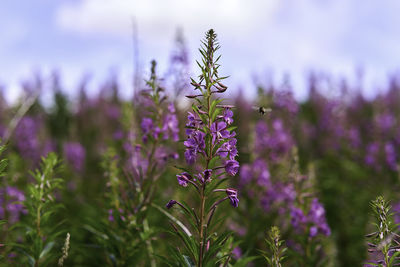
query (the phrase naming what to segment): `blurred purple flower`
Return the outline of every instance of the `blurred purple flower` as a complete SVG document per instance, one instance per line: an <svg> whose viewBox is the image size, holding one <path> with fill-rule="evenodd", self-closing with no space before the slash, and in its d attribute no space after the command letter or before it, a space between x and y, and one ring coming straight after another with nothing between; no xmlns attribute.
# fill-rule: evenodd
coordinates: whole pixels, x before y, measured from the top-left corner
<svg viewBox="0 0 400 267"><path fill-rule="evenodd" d="M22 202L25 201L25 197L24 193L15 187L9 186L5 187L7 188L1 188L0 191L0 219L6 219L5 217L4 206L6 207L6 213L7 211L9 217L8 218L9 222L13 224L19 221L20 215L22 213L26 213L26 210ZM5 203L3 202L8 201Z"/></svg>
<svg viewBox="0 0 400 267"><path fill-rule="evenodd" d="M40 120L29 116L24 116L20 121L17 126L15 130L14 137L16 141L16 146L18 150L24 158L32 160L33 162L37 162L40 158L41 154L40 144L37 136L41 122Z"/></svg>
<svg viewBox="0 0 400 267"><path fill-rule="evenodd" d="M397 157L394 145L392 144L394 143L388 142L390 143L386 143L384 149L385 149L386 161L387 165L389 166L391 170L396 171L397 171Z"/></svg>
<svg viewBox="0 0 400 267"><path fill-rule="evenodd" d="M152 119L150 118L145 118L147 117L143 118L141 123L141 127L143 134L143 135L142 139L144 143L146 143L149 135L156 139L158 138L161 131L159 127L154 125L154 123Z"/></svg>
<svg viewBox="0 0 400 267"><path fill-rule="evenodd" d="M121 114L120 108L119 107L114 105L109 105L111 106L107 106L106 110L106 114L109 119L114 120L118 120L120 118Z"/></svg>
<svg viewBox="0 0 400 267"><path fill-rule="evenodd" d="M64 155L68 163L72 166L74 170L79 172L83 170L84 166L85 159L86 153L84 148L80 143L76 142L68 142L64 144Z"/></svg>
<svg viewBox="0 0 400 267"><path fill-rule="evenodd" d="M326 221L325 212L325 210L321 203L319 202L317 198L314 198L311 203L311 206L308 215L308 221L313 224L313 227L316 227L317 232L314 229L312 233L310 228L310 236L312 237L316 235L318 233L328 236L330 235L331 231Z"/></svg>
<svg viewBox="0 0 400 267"><path fill-rule="evenodd" d="M270 129L264 121L260 121L256 124L255 133L256 131L255 146L255 151L259 156L265 152L269 152L269 159L274 162L276 162L282 157L289 153L294 143L290 134L284 127L283 123L281 119L276 119L272 122L272 126Z"/></svg>
<svg viewBox="0 0 400 267"><path fill-rule="evenodd" d="M171 103L168 107L168 109L169 113L165 115L163 122L162 132L163 134L163 139L165 140L169 139L171 134L171 136L173 141L178 141L179 139L179 125L177 117L175 113L175 108L173 104Z"/></svg>

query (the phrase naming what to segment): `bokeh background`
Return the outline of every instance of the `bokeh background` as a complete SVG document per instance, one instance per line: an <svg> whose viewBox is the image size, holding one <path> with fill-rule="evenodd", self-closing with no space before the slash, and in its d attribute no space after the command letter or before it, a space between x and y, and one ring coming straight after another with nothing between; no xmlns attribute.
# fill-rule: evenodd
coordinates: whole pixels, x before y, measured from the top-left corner
<svg viewBox="0 0 400 267"><path fill-rule="evenodd" d="M232 78L227 82L235 87L251 83L253 75L257 74L265 80L267 74L278 81L288 73L296 85L295 96L303 98L307 95L305 76L310 71L325 71L338 78L344 76L354 82L359 72L363 72L366 83L365 93L372 96L386 79L388 74L398 71L399 55L395 52L400 40L397 12L400 4L396 1L376 1L316 0L226 1L128 1L119 0L113 1L81 0L61 1L40 0L35 2L26 0L14 1L5 0L0 9L1 34L0 41L1 73L0 80L7 88L8 99L15 99L19 91L21 79L27 77L34 71L48 73L55 69L59 70L69 92L76 93L75 87L86 73L92 74L91 90L96 91L97 85L111 72L115 72L124 85L130 85L135 67L145 70L148 62L153 58L158 61L161 71L167 71L170 52L174 45L173 41L178 28L182 29L190 57L191 67L195 67L198 43L206 28L214 28L220 35L225 70ZM135 32L137 56L133 47L133 32ZM123 90L124 95L132 94L129 90Z"/></svg>

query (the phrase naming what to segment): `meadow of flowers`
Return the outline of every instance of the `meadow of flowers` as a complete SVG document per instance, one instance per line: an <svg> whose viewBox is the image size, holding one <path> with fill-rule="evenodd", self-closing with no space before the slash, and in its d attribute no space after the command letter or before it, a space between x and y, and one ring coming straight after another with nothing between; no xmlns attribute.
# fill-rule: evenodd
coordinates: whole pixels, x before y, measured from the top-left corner
<svg viewBox="0 0 400 267"><path fill-rule="evenodd" d="M251 100L243 96L243 92L226 87L226 78L218 74L221 69L218 38L214 30L209 30L202 40L197 58L199 75L189 78L189 58L181 39L171 57L170 70L165 76L158 73L156 61L151 61L143 81L137 83L133 99L123 99L118 92L131 88L121 88L115 79L108 80L95 96L88 96L86 81L82 81L77 99L73 100L64 92L62 82L56 73L51 78L37 76L23 84L24 93L16 103L10 104L0 95L0 226L0 266L297 266L395 266L400 263L400 237L397 233L400 220L399 170L400 136L400 86L397 77L392 77L381 93L372 98L364 98L361 87L350 87L345 81L334 87L328 75L310 75L308 82L308 98L300 103L294 97L289 83L248 85L244 90L256 90L256 97ZM53 100L50 107L42 104L41 97L44 82L52 86Z"/></svg>

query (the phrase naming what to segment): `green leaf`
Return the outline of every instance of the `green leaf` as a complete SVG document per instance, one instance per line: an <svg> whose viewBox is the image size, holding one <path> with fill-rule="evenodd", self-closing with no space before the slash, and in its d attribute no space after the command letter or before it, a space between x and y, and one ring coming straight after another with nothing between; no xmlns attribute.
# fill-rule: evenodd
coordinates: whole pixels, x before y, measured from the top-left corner
<svg viewBox="0 0 400 267"><path fill-rule="evenodd" d="M52 242L47 243L46 245L40 254L39 258L41 259L42 258L46 256L53 247L55 244L56 243L52 241Z"/></svg>
<svg viewBox="0 0 400 267"><path fill-rule="evenodd" d="M233 263L233 267L246 267L248 263L256 259L261 258L258 256L252 256L248 257L241 257L234 265Z"/></svg>
<svg viewBox="0 0 400 267"><path fill-rule="evenodd" d="M195 264L189 256L185 255L182 256L184 257L187 267L193 267L197 266Z"/></svg>
<svg viewBox="0 0 400 267"><path fill-rule="evenodd" d="M186 226L180 221L175 217L169 213L159 206L153 203L151 203L151 206L155 207L158 210L163 214L165 215L180 227L188 236L192 236L192 234Z"/></svg>

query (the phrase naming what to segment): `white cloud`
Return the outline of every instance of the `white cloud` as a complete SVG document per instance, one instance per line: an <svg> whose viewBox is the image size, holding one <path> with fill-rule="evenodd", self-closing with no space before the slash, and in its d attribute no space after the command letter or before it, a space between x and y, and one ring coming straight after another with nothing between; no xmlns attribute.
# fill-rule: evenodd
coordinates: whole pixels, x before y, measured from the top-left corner
<svg viewBox="0 0 400 267"><path fill-rule="evenodd" d="M56 18L58 25L65 29L85 34L95 33L96 34L109 34L119 36L131 36L132 27L132 18L134 17L138 24L141 35L145 38L157 39L159 40L165 37L170 37L177 27L182 26L189 32L205 32L211 25L221 31L237 34L237 32L247 32L256 26L260 19L265 22L266 19L270 18L278 7L280 0L250 0L246 1L240 0L203 0L201 1L189 0L182 1L178 0L145 0L147 1L135 0L130 1L124 0L84 0L84 1L73 3L67 3L61 6L56 14Z"/></svg>
<svg viewBox="0 0 400 267"><path fill-rule="evenodd" d="M199 1L191 0L112 0L83 0L75 3L66 2L60 6L55 15L57 24L61 29L87 36L117 37L117 39L130 40L132 29L132 17L136 18L141 44L141 57L148 59L154 56L164 65L161 59L166 59L176 27L181 26L188 37L188 43L193 57L197 58L198 42L208 28L213 27L219 33L223 56L224 74L231 74L231 80L239 81L236 77L250 77L250 73L254 71L261 73L267 68L273 69L279 75L287 71L293 76L303 76L308 69L322 70L339 75L353 76L355 67L361 65L366 66L368 73L381 79L385 72L395 68L400 60L400 55L393 53L400 44L400 30L395 29L400 19L397 15L396 1L380 2L373 0L365 0L361 6L359 1L343 0L206 0Z"/></svg>

